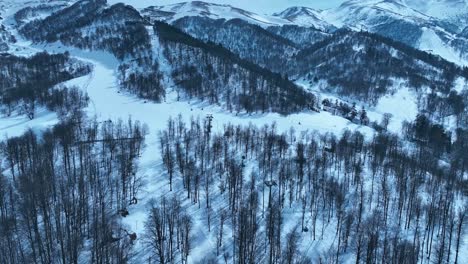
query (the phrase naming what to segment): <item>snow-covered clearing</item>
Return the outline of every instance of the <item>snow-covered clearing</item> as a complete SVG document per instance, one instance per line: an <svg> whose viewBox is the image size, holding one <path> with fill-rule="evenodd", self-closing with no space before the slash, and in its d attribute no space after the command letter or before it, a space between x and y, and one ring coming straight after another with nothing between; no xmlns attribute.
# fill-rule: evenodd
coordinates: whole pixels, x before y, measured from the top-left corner
<svg viewBox="0 0 468 264"><path fill-rule="evenodd" d="M401 130L401 126L403 121L407 121L409 122L413 121L418 113L418 109L417 100L414 92L410 91L407 87L403 87L398 89L395 94L391 95L387 95L381 98L378 102L376 106L372 108L368 111L368 115L371 120L380 120L385 113L390 113L392 116L392 118L388 128L391 131L397 133Z"/></svg>
<svg viewBox="0 0 468 264"><path fill-rule="evenodd" d="M395 93L386 95L379 99L379 100L375 106L369 105L357 105L356 109L360 110L364 106L371 122L373 121L380 122L385 114L391 114L392 118L388 127L388 130L394 133L400 133L403 120L404 121L413 121L418 113L418 99L416 93L412 91L403 83L396 81L394 87L391 89L395 91ZM332 101L336 100L343 101L349 104L353 104L354 100L346 98L341 98L332 93L324 92L322 88L328 84L322 83L317 84L319 85L311 84L304 80L298 80L296 83L304 88L320 95L322 100L326 98L331 99ZM460 86L463 86L463 80L459 79Z"/></svg>

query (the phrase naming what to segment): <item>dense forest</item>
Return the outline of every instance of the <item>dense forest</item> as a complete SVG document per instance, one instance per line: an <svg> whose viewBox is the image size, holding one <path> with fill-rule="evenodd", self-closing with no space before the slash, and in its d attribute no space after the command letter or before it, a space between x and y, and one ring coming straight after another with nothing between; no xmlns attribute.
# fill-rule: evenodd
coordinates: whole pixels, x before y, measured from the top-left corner
<svg viewBox="0 0 468 264"><path fill-rule="evenodd" d="M300 46L302 48L306 48L313 44L322 40L328 37L332 33L328 32L324 32L316 29L312 27L304 27L296 25L285 25L281 26L271 26L265 29L273 33L289 40Z"/></svg>
<svg viewBox="0 0 468 264"><path fill-rule="evenodd" d="M468 78L468 71L438 57L375 34L364 32L354 32L346 30L339 30L332 36L298 53L296 62L292 70L301 75L308 75L309 81L326 79L330 89L344 96L350 96L375 103L383 95L392 91L395 81L404 80L407 86L423 94L426 87L447 95L453 86L456 78L460 76ZM330 72L335 73L330 76Z"/></svg>
<svg viewBox="0 0 468 264"><path fill-rule="evenodd" d="M290 40L282 37L269 31L240 19L233 19L227 21L223 19L217 20L199 17L183 17L172 24L187 33L204 41L209 41L220 44L242 58L278 73L286 73L288 64L284 63L300 50L299 46Z"/></svg>
<svg viewBox="0 0 468 264"><path fill-rule="evenodd" d="M77 108L81 108L87 104L87 96L78 89L73 87L55 86L60 83L71 79L85 75L91 72L90 66L70 57L68 53L62 54L38 53L30 57L20 57L8 54L0 54L0 81L1 103L0 109L5 115L9 116L15 111L26 114L32 120L34 117L37 106L45 106L50 110L59 112L63 115L73 111Z"/></svg>

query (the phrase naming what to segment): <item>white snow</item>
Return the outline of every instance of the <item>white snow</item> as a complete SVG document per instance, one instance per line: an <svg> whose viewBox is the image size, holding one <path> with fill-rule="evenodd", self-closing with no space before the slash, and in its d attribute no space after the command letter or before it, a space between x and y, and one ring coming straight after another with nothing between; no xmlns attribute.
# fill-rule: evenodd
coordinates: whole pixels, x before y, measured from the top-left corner
<svg viewBox="0 0 468 264"><path fill-rule="evenodd" d="M431 29L424 27L423 29L423 33L419 41L419 49L431 52L431 53L436 54L447 60L457 64L465 66L468 65L468 61L462 59L460 54L456 51L450 46L446 43Z"/></svg>
<svg viewBox="0 0 468 264"><path fill-rule="evenodd" d="M235 19L242 19L250 23L264 27L288 24L293 24L289 21L278 17L267 15L261 15L234 7L229 5L225 5L195 1L191 2L187 2L176 4L161 6L151 6L151 9L154 10L175 13L174 15L171 15L156 17L169 23L173 22L183 17L199 16L214 19L224 19L228 20ZM151 12L147 14L151 16Z"/></svg>
<svg viewBox="0 0 468 264"><path fill-rule="evenodd" d="M291 7L279 13L275 13L273 16L286 19L297 25L303 26L305 27L309 27L313 26L314 28L319 29L325 31L332 26L328 23L325 18L322 14L323 10L316 10L311 8L305 7Z"/></svg>
<svg viewBox="0 0 468 264"><path fill-rule="evenodd" d="M248 115L244 114L235 115L215 106L211 106L199 101L176 101L176 93L170 90L167 101L159 104L145 101L134 96L119 91L116 73L118 62L113 56L102 52L92 52L66 47L56 43L44 46L35 46L31 48L31 43L20 39L16 46L19 50L19 55L27 55L43 49L51 53L69 51L72 56L92 64L94 68L93 73L86 76L74 79L65 83L78 86L88 93L91 102L85 110L90 117L96 116L98 120L119 119L126 119L130 117L147 125L149 130L146 140L147 147L139 161L139 174L145 183L144 187L140 194L138 205L129 208L130 215L122 221L136 232L138 237L142 237L144 230L144 222L147 216L147 204L152 199L165 196L169 199L173 195L184 196L183 188L174 189L179 191L169 192L168 181L163 177L162 164L158 147L158 132L165 128L168 117L177 117L180 113L187 123L192 116L203 118L208 114L214 114L213 129L220 132L223 128L223 124L230 122L235 124L246 125L252 123L257 126L270 125L275 122L279 131L287 132L293 126L298 135L307 130L316 130L322 133L329 132L339 134L346 129L362 131L369 139L373 134L372 129L354 124L345 119L326 112L318 113L306 112L285 116L273 113ZM198 205L192 205L189 201L185 201L183 206L188 207L194 220L194 228L193 232L195 243L190 255L190 263L202 262L207 253L215 248L212 242L213 233L206 233L205 217L206 213L203 209L198 209ZM37 120L26 122L15 122L5 118L0 119L1 128L0 133L11 136L18 135L27 128L36 125L36 129L42 129L59 122L53 113L46 113L43 118L40 114ZM335 232L326 232L323 240L313 242L308 235L303 241L303 245L306 249L310 249L309 254L314 255L318 252L326 252L333 242L334 237L329 236ZM290 215L289 220L285 222L285 226L296 225L299 212L290 211L284 215ZM137 254L145 254L142 244L137 240L136 248ZM335 228L333 223L323 224L326 231ZM158 39L153 39L153 49L158 50ZM25 120L25 117L16 117L17 120ZM164 63L161 63L163 69L168 66Z"/></svg>
<svg viewBox="0 0 468 264"><path fill-rule="evenodd" d="M371 122L376 121L378 124L382 119L384 114L391 114L392 118L388 128L389 131L397 134L401 132L401 126L403 121L414 121L414 120L418 113L418 99L415 93L406 86L404 82L400 81L394 80L394 85L391 90L396 91L392 94L381 97L375 106L365 105L357 105L356 107L359 111L364 106ZM353 100L348 98L341 98L332 93L324 92L321 88L328 86L323 83L316 85L311 85L303 80L298 80L296 83L304 88L320 95L322 99L329 98L327 99L343 101L349 104L353 104ZM360 47L354 47L357 49Z"/></svg>
<svg viewBox="0 0 468 264"><path fill-rule="evenodd" d="M406 87L402 86L403 87L398 88L395 94L382 97L374 108L369 109L368 115L371 120L381 120L384 113L389 113L393 116L388 127L390 131L397 133L401 132L401 126L403 121L414 121L418 113L418 109L417 100L415 94Z"/></svg>
<svg viewBox="0 0 468 264"><path fill-rule="evenodd" d="M454 90L460 93L465 90L468 89L468 84L467 80L461 77L458 77L455 81Z"/></svg>
<svg viewBox="0 0 468 264"><path fill-rule="evenodd" d="M56 113L48 111L47 109L41 108L37 108L34 119L30 120L26 115L15 112L9 117L2 116L0 119L0 140L4 140L6 138L21 136L26 130L31 129L35 131L41 131L52 126L57 123L57 117Z"/></svg>
<svg viewBox="0 0 468 264"><path fill-rule="evenodd" d="M367 26L371 25L368 22L383 15L393 17L404 20L417 21L421 20L426 21L430 19L430 17L395 1L367 0L351 0L345 2L337 8L324 10L322 14L326 21L338 27L341 27L345 25L351 27L359 27L359 25Z"/></svg>
<svg viewBox="0 0 468 264"><path fill-rule="evenodd" d="M466 14L468 11L468 4L466 0L406 0L402 0L405 4L417 10L430 16L441 18L445 18L462 14Z"/></svg>
<svg viewBox="0 0 468 264"><path fill-rule="evenodd" d="M140 238L144 232L144 222L147 216L147 202L153 198L168 197L175 195L183 196L183 191L169 193L168 181L163 176L158 140L158 132L166 127L167 118L182 115L186 122L193 116L203 118L208 114L214 114L213 129L219 131L223 129L223 124L230 122L235 124L246 125L252 123L259 126L276 122L279 131L286 131L293 127L298 134L307 130L316 130L322 133L331 133L340 134L344 129L359 130L369 138L375 133L371 128L354 124L345 119L326 112L317 113L304 112L287 116L272 113L251 115L243 114L236 115L228 112L217 106L211 106L199 101L178 101L170 79L166 83L168 92L167 101L159 104L145 101L127 93L119 91L116 72L119 61L109 53L85 51L63 46L57 43L44 46L34 46L18 37L19 41L13 48L18 55L29 55L41 50L52 52L63 52L68 49L72 56L92 64L94 68L91 74L68 81L66 84L79 86L82 90L87 92L91 101L85 112L91 117L95 116L100 120L132 118L146 124L150 130L146 140L147 147L139 161L139 175L144 179L145 185L140 195L138 204L130 208L130 215L123 220ZM384 112L393 114L390 130L396 132L401 131L401 120L413 120L417 113L417 97L406 87L399 87L395 94L383 97L374 108L367 110L371 121L380 120ZM14 115L8 118L0 117L0 136L17 136L27 129L42 130L58 122L56 114L40 109L35 119L31 120L24 116ZM198 209L198 205L192 205L186 201L183 205L189 208L194 220L194 232L195 240L189 261L191 263L201 262L206 253L214 248L212 239L213 235L206 232L204 209ZM308 234L301 237L301 247L311 256L326 252L334 244L336 222L324 223L319 222L318 226L325 226L324 239L313 241ZM291 209L284 212L284 230L290 230L298 224L299 207L295 205L296 210ZM169 65L161 58L160 62L161 70L167 74L171 71ZM465 235L465 242L461 248L461 252L468 252L468 237ZM157 38L152 36L153 50L158 51L159 47ZM139 254L145 254L141 242L137 241L136 247ZM458 91L465 88L464 80L459 80L456 87ZM459 256L462 263L467 260L468 254L463 254ZM252 16L255 21L262 21L260 17ZM261 23L270 23L269 19ZM348 263L353 258L349 256ZM144 0L145 3L152 2Z"/></svg>

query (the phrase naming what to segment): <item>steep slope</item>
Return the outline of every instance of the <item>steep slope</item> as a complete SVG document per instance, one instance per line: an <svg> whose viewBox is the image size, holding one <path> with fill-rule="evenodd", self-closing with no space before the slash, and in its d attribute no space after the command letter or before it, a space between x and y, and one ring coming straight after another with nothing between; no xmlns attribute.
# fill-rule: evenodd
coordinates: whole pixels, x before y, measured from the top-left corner
<svg viewBox="0 0 468 264"><path fill-rule="evenodd" d="M403 3L412 8L430 16L453 23L453 24L461 26L467 26L468 20L468 2L465 0L399 0Z"/></svg>
<svg viewBox="0 0 468 264"><path fill-rule="evenodd" d="M267 34L261 27L255 26L241 20L226 21L222 19L218 20L196 17L186 17L173 22L177 27L198 38L220 44L245 59L296 79L305 79L309 81L309 85L322 87L327 91L375 105L381 97L394 93L402 86L416 91L423 99L431 88L442 93L440 97L445 98L458 80L459 76L464 76L461 82L465 83L466 72L455 65L428 53L419 51L405 44L379 35L342 30L332 33L319 32L313 28L286 25L266 28L273 34ZM283 35L291 38L289 42L274 36ZM422 104L420 110L427 109Z"/></svg>
<svg viewBox="0 0 468 264"><path fill-rule="evenodd" d="M145 51L149 45L149 39L145 29L145 21L136 10L129 6L122 4L117 4L111 7L107 8L105 0L92 1L84 0L77 3L71 6L61 10L42 20L32 21L24 26L19 30L22 34L36 42L41 41L53 42L58 40L69 45L76 45L81 48L94 49L103 49L112 53L121 59ZM115 38L118 34L119 38Z"/></svg>
<svg viewBox="0 0 468 264"><path fill-rule="evenodd" d="M0 52L4 52L8 50L9 48L8 43L13 42L15 41L13 36L8 32L6 28L5 23L4 15L6 7L0 1Z"/></svg>
<svg viewBox="0 0 468 264"><path fill-rule="evenodd" d="M253 32L257 33L259 38L268 43L265 45L283 45L280 43L272 44L277 38L261 30L260 27L265 29L300 46L308 46L322 39L331 32L335 31L336 27L325 21L318 10L302 7L293 7L282 12L271 15L273 16L260 15L227 5L221 5L196 1L164 6L154 6L146 8L140 12L151 21L163 21L175 25L184 31L200 39L213 41L227 46L232 48L232 41L224 40L227 38L226 34L231 33L239 38L238 30L241 30L245 36L240 38L238 42L245 39L252 41L257 45L261 45L255 35L250 34ZM234 53L240 50L238 48L233 48ZM261 59L259 61L261 65L266 65ZM250 44L244 41L246 45ZM242 44L233 44L239 46ZM247 58L249 56L241 56ZM281 40L278 42L285 42Z"/></svg>
<svg viewBox="0 0 468 264"><path fill-rule="evenodd" d="M304 7L292 7L271 16L262 16L227 5L221 5L196 1L164 6L154 6L143 9L142 13L152 21L157 20L173 23L182 18L207 18L215 20L220 19L230 20L237 19L266 28L271 32L279 35L301 45L310 45L325 34L332 32L341 27L348 27L358 31L362 30L376 33L404 43L419 49L429 51L457 64L468 65L468 56L465 51L468 45L468 39L459 33L466 27L463 11L451 12L458 8L464 11L464 2L446 0L442 1L432 1L437 8L432 8L430 4L416 4L410 1L400 0L348 0L337 8L323 11ZM315 32L303 29L304 28L316 28ZM422 12L427 12L432 15L428 15Z"/></svg>
<svg viewBox="0 0 468 264"><path fill-rule="evenodd" d="M350 0L343 3L342 5L335 9L325 11L324 15L330 20L340 27L345 26L350 27L354 29L375 32L395 39L412 46L416 45L422 33L422 26L435 26L437 21L428 16L414 10L396 1L367 0L363 1Z"/></svg>
<svg viewBox="0 0 468 264"><path fill-rule="evenodd" d="M69 1L52 1L52 2L32 4L26 7L21 9L15 13L14 17L15 21L19 26L23 25L28 22L32 21L36 19L41 19L45 18L53 13L65 8L69 5Z"/></svg>
<svg viewBox="0 0 468 264"><path fill-rule="evenodd" d="M207 17L193 16L186 16L172 22L172 24L187 33L201 40L213 42L219 44L237 54L242 58L259 65L267 68L274 72L284 73L287 69L287 61L296 53L300 50L322 40L331 34L316 29L313 27L306 27L291 25L263 27L253 24L241 19L212 19Z"/></svg>

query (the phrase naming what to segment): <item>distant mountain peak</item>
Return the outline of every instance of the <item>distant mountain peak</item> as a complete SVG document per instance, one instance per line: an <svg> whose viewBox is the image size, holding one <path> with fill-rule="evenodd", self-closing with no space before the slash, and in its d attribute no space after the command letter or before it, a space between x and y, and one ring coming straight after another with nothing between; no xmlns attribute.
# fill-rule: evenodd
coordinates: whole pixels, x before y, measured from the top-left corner
<svg viewBox="0 0 468 264"><path fill-rule="evenodd" d="M280 16L285 17L299 15L312 15L316 16L323 10L317 10L312 8L301 6L295 6L288 8L281 12L273 14L275 16Z"/></svg>
<svg viewBox="0 0 468 264"><path fill-rule="evenodd" d="M192 1L175 4L160 6L153 6L143 9L142 13L154 20L159 20L171 23L183 17L191 17L195 16L216 19L223 19L227 20L236 19L241 19L253 24L254 24L264 27L288 24L290 24L290 21L273 16L261 15L229 5L223 4L209 3L201 1Z"/></svg>
<svg viewBox="0 0 468 264"><path fill-rule="evenodd" d="M333 28L330 24L326 22L322 15L322 10L319 10L307 7L299 6L294 6L287 9L281 12L273 14L273 16L281 18L289 21L297 25L309 27L312 26L318 29L322 30L327 31L332 28Z"/></svg>

